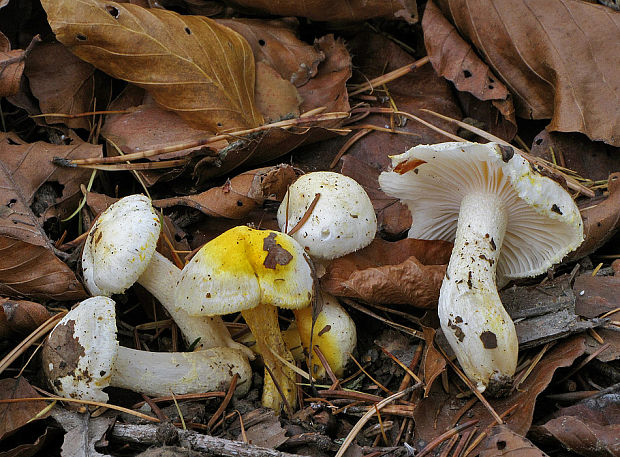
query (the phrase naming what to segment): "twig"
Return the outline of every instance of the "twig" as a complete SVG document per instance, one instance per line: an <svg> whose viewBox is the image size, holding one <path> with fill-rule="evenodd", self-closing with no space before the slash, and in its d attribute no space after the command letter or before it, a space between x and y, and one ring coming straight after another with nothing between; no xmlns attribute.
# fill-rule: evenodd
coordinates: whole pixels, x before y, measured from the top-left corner
<svg viewBox="0 0 620 457"><path fill-rule="evenodd" d="M359 140L372 131L372 130L367 128L358 131L351 136L343 145L339 150L329 166L330 169L333 169L337 164L340 159L350 148L353 144Z"/></svg>
<svg viewBox="0 0 620 457"><path fill-rule="evenodd" d="M376 86L390 82L405 75L429 62L430 60L428 56L426 56L416 61L394 70L390 72L361 84L355 89L348 93L350 97L372 89Z"/></svg>
<svg viewBox="0 0 620 457"><path fill-rule="evenodd" d="M375 413L374 408L363 415L351 430L343 442L335 457L342 457L359 432ZM415 384L415 385L389 396L381 401L376 406L377 410L380 410L387 405L406 395L410 392L420 387L423 384Z"/></svg>
<svg viewBox="0 0 620 457"><path fill-rule="evenodd" d="M353 354L349 353L349 356L351 359L366 376L378 387L389 395L392 395L393 393L379 382L372 377L361 365L355 358Z"/></svg>
<svg viewBox="0 0 620 457"><path fill-rule="evenodd" d="M215 412L210 419L207 424L207 428L211 429L219 416L223 414L231 399L235 391L239 377L237 372L233 377L229 388L225 397Z"/></svg>
<svg viewBox="0 0 620 457"><path fill-rule="evenodd" d="M411 370L395 356L390 352L381 346L377 344L385 355L386 355L395 362L411 377L418 383L422 383L422 380Z"/></svg>

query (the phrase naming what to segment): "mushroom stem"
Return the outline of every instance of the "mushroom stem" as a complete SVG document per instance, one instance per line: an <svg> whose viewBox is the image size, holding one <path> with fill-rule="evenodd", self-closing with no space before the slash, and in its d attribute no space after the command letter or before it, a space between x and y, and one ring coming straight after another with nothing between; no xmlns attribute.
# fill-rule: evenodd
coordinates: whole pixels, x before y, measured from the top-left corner
<svg viewBox="0 0 620 457"><path fill-rule="evenodd" d="M507 225L508 217L502 198L492 193L468 193L461 202L455 242L445 277L441 287L438 311L443 331L467 376L475 382L479 391L496 395L510 388L517 363L518 343L514 324L502 304L497 292L496 279L496 268Z"/></svg>
<svg viewBox="0 0 620 457"><path fill-rule="evenodd" d="M241 350L247 357L254 358L252 351L242 344L235 342L230 335L221 317L191 316L184 310L176 305L175 296L177 283L180 277L181 270L168 259L161 254L155 251L145 271L137 281L156 298L168 312L182 333L186 342L190 344L199 339L196 349L206 349L220 347L228 347Z"/></svg>
<svg viewBox="0 0 620 457"><path fill-rule="evenodd" d="M110 385L123 388L153 396L165 396L171 393L178 394L205 392L227 389L235 372L241 377L235 393L238 396L246 394L250 386L251 372L242 352L228 348L216 348L192 352L179 352L175 353L142 351L124 347L119 347L116 361L113 367Z"/></svg>
<svg viewBox="0 0 620 457"><path fill-rule="evenodd" d="M266 366L268 366L290 407L295 409L297 402L297 389L294 371L284 364L275 356L274 352L294 365L294 360L291 352L287 349L281 334L278 321L277 307L267 304L262 304L253 308L240 311L256 340L258 351L261 355ZM262 401L264 407L272 408L276 412L280 411L283 405L282 397L271 380L269 373L265 369L265 376Z"/></svg>

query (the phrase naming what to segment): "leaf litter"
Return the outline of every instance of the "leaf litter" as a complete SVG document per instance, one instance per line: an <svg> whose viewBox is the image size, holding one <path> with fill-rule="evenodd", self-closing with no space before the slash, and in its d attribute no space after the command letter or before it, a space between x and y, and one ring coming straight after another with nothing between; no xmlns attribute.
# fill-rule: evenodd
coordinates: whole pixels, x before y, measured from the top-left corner
<svg viewBox="0 0 620 457"><path fill-rule="evenodd" d="M618 451L618 282L610 263L618 257L618 114L611 104L617 97L617 74L611 71L616 13L605 6L571 0L540 2L493 2L458 0L431 2L274 2L235 0L227 5L177 2L173 11L139 2L42 0L49 26L37 0L30 0L23 19L3 31L0 83L4 95L0 155L0 305L0 347L2 354L3 425L13 436L0 438L1 452L37 454L47 442L63 455L134 455L152 445L175 444L196 450L217 449L221 455L414 455L615 455ZM200 245L239 224L277 230L276 211L289 185L302 173L330 168L352 177L367 190L378 218L378 236L369 247L325 264L316 286L339 297L357 325L358 341L344 378L310 381L300 377L300 409L293 416L264 414L258 404L263 381L258 374L245 398L204 395L145 399L123 390L109 392L114 410L140 403L145 414L125 408L120 414L67 400L64 405L18 399L46 395L50 388L41 377L38 347L51 315L69 309L85 295L78 262L85 233L102 210L124 195L147 192L161 212L165 227L157 248L180 269ZM450 243L405 238L415 214L379 189L378 175L389 168L389 157L416 145L441 142L459 136L485 142L492 134L530 152L583 192L575 194L584 220L586 243L544 278L513 282L502 294L516 325L522 347L515 387L506 398L484 400L459 377L438 325L435 307L451 249ZM158 303L139 286L120 296L119 335L122 345L160 351L188 349ZM241 319L225 323L235 339L249 331ZM16 12L0 7L0 28ZM173 422L166 426L144 424L169 417ZM186 11L208 12L211 17L186 15ZM298 364L305 370L303 349Z"/></svg>

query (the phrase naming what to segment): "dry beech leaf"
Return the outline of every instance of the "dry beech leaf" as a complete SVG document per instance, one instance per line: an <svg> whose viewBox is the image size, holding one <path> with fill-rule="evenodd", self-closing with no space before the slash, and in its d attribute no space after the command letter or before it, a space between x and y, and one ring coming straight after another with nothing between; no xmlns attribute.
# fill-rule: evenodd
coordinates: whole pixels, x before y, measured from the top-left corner
<svg viewBox="0 0 620 457"><path fill-rule="evenodd" d="M331 261L327 267L326 273L321 279L321 285L325 291L337 296L344 296L381 304L406 304L422 308L432 308L436 306L439 295L439 290L452 249L452 244L444 241L407 239L391 243L377 238L366 248Z"/></svg>
<svg viewBox="0 0 620 457"><path fill-rule="evenodd" d="M570 366L584 351L584 337L580 335L559 342L545 354L538 364L534 367L525 381L507 397L503 398L488 399L494 410L500 415L518 405L514 412L505 418L506 425L518 435L525 435L531 426L534 409L538 395L548 386L556 370L561 367ZM447 394L439 384L435 382L428 397L421 399L414 413L414 418L416 425L416 436L421 440L428 442L454 426L457 411L461 413L459 423L478 418L477 430L483 430L488 426L494 423L494 419L486 408L478 402L467 411L461 410L469 400L455 397L459 390L455 388L450 388L451 394ZM477 455L475 450L471 455Z"/></svg>
<svg viewBox="0 0 620 457"><path fill-rule="evenodd" d="M491 431L481 447L479 457L547 457L547 454L538 449L534 444L524 437L514 432L508 427L504 425L497 425L491 429Z"/></svg>
<svg viewBox="0 0 620 457"><path fill-rule="evenodd" d="M617 423L605 425L601 425L578 416L563 416L551 420L540 427L549 433L566 449L582 456L590 456L595 457L606 456L612 457L620 455L620 424Z"/></svg>
<svg viewBox="0 0 620 457"><path fill-rule="evenodd" d="M200 211L209 216L236 219L244 218L249 213L258 206L263 204L268 199L281 200L292 182L298 177L298 172L292 167L288 165L280 165L247 171L227 181L223 186L212 188L200 194L181 197L174 197L152 202L155 206L165 208L177 205L189 206Z"/></svg>
<svg viewBox="0 0 620 457"><path fill-rule="evenodd" d="M25 71L32 93L37 98L42 113L77 114L92 111L95 87L94 67L79 59L60 43L43 43L34 47L27 60ZM72 128L79 128L90 129L90 117L79 117L74 119L59 117L46 117L45 121L49 124L63 123Z"/></svg>
<svg viewBox="0 0 620 457"><path fill-rule="evenodd" d="M262 115L267 123L278 121L285 118L298 118L300 113L299 107L301 103L301 98L295 86L290 82L282 78L279 73L266 63L261 62L257 62L256 67L256 87L255 102Z"/></svg>
<svg viewBox="0 0 620 457"><path fill-rule="evenodd" d="M446 362L444 358L434 345L435 329L423 326L423 334L425 342L425 346L423 362L424 378L424 397L427 397L436 378L445 370Z"/></svg>
<svg viewBox="0 0 620 457"><path fill-rule="evenodd" d="M24 336L31 332L52 316L45 307L38 303L20 300L13 300L5 298L0 298L0 339L18 335Z"/></svg>
<svg viewBox="0 0 620 457"><path fill-rule="evenodd" d="M116 78L123 79L147 90L163 108L179 113L192 127L216 132L255 127L262 124L262 117L254 105L255 66L251 48L242 36L208 18L199 16L183 16L173 12L160 9L146 9L135 5L95 0L43 0L42 4L47 13L49 22L58 39L77 56Z"/></svg>
<svg viewBox="0 0 620 457"><path fill-rule="evenodd" d="M0 294L16 298L24 297L60 300L75 300L87 297L84 290L72 271L54 253L54 248L41 225L49 213L54 212L58 215L67 214L74 205L61 208L57 204L67 202L79 192L79 185L86 183L90 174L89 170L78 171L56 167L50 162L53 157L80 158L101 156L101 147L85 143L66 146L53 145L41 142L19 145L12 144L5 135L0 144ZM62 188L61 196L38 192L42 187L53 188L53 182ZM33 212L32 207L38 207L37 212L44 215L38 218Z"/></svg>
<svg viewBox="0 0 620 457"><path fill-rule="evenodd" d="M0 439L2 439L26 424L45 408L49 404L45 401L28 401L30 402L0 404ZM35 397L40 396L28 382L26 379L20 376L17 379L13 378L0 379L0 399L13 399ZM40 418L48 417L49 413L47 413Z"/></svg>
<svg viewBox="0 0 620 457"><path fill-rule="evenodd" d="M239 19L219 19L217 22L234 30L243 36L251 46L256 62L265 62L273 68L284 78L298 87L302 86L317 74L319 63L325 59L324 53L319 49L300 40L296 35L297 20L294 24L290 19L284 20L272 20L268 21L262 20L237 18Z"/></svg>
<svg viewBox="0 0 620 457"><path fill-rule="evenodd" d="M620 25L620 15L605 6L575 0L438 0L439 6L463 37L469 40L496 75L500 75L513 96L517 116L530 119L550 119L549 131L581 132L593 140L600 140L615 146L620 146L620 114L617 104L620 73L617 68L617 47L609 44L618 42L618 29Z"/></svg>
<svg viewBox="0 0 620 457"><path fill-rule="evenodd" d="M433 2L429 0L424 13L422 23L424 34L424 41L429 58L437 74L453 82L458 90L470 93L480 100L490 100L502 115L506 119L514 126L513 135L516 131L516 122L514 108L510 94L507 88L491 71L466 41L462 38L457 30L443 15L441 11Z"/></svg>
<svg viewBox="0 0 620 457"><path fill-rule="evenodd" d="M410 23L417 22L417 8L415 0L397 0L393 1L377 0L307 0L301 1L279 0L226 0L227 3L242 9L257 11L279 16L297 16L306 17L314 21L332 21L355 22L375 18L403 19Z"/></svg>
<svg viewBox="0 0 620 457"><path fill-rule="evenodd" d="M0 97L8 97L17 94L20 90L20 84L25 65L25 50L12 50L8 38L0 31Z"/></svg>

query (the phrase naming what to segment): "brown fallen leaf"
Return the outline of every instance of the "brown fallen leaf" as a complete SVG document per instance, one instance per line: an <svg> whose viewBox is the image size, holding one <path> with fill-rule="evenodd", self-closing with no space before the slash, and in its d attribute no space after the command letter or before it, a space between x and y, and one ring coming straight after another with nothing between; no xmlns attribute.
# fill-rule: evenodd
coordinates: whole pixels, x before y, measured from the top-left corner
<svg viewBox="0 0 620 457"><path fill-rule="evenodd" d="M76 114L93 111L93 106L95 94L95 70L93 66L79 59L60 43L43 43L36 46L29 55L25 69L25 75L27 76L32 93L37 99L42 113ZM72 128L79 128L90 129L92 116L74 118L54 117L46 117L45 121L49 124L63 123Z"/></svg>
<svg viewBox="0 0 620 457"><path fill-rule="evenodd" d="M620 424L616 423L607 425L601 425L577 416L563 416L551 420L540 427L553 436L560 444L564 448L579 455L589 457L614 457L620 455Z"/></svg>
<svg viewBox="0 0 620 457"><path fill-rule="evenodd" d="M609 195L605 200L597 202L595 201L587 201L580 205L580 212L583 220L584 230L584 241L579 248L572 252L567 256L567 260L576 260L592 253L608 241L620 228L620 172L616 172L609 175L608 183Z"/></svg>
<svg viewBox="0 0 620 457"><path fill-rule="evenodd" d="M41 304L29 301L13 300L6 298L0 298L0 339L15 336L24 336L33 331L40 325L50 318L51 314Z"/></svg>
<svg viewBox="0 0 620 457"><path fill-rule="evenodd" d="M425 9L422 22L425 46L432 64L437 74L453 82L456 88L460 91L470 93L478 99L484 101L491 101L493 105L512 126L512 134L516 133L516 123L514 107L511 96L507 88L480 58L467 42L463 39L457 30L444 16L441 11L433 2L429 1ZM481 120L478 116L470 113L472 117ZM488 131L495 130L486 127Z"/></svg>
<svg viewBox="0 0 620 457"><path fill-rule="evenodd" d="M436 378L446 369L446 362L444 358L434 345L435 330L429 327L424 326L423 331L424 339L426 343L424 351L423 361L424 379L424 397L428 397L428 395Z"/></svg>
<svg viewBox="0 0 620 457"><path fill-rule="evenodd" d="M218 132L261 125L263 120L254 103L255 66L250 46L242 36L206 17L186 16L160 9L146 9L138 6L97 0L86 0L76 3L70 0L43 0L42 4L47 13L48 20L57 38L77 56L116 78L123 79L147 90L162 107L176 112L194 128Z"/></svg>
<svg viewBox="0 0 620 457"><path fill-rule="evenodd" d="M353 22L382 17L394 19L403 19L410 23L415 23L417 19L417 10L415 0L399 0L387 2L383 0L306 0L302 2L294 2L287 0L226 0L226 2L238 8L251 11L256 11L278 16L299 16L306 17L314 21L332 21Z"/></svg>
<svg viewBox="0 0 620 457"><path fill-rule="evenodd" d="M325 55L321 50L302 41L297 37L296 32L298 21L292 18L273 20L264 20L237 18L235 19L218 19L217 22L234 30L243 36L251 46L256 62L266 62L284 78L298 87L302 86L317 74L319 64L325 59Z"/></svg>
<svg viewBox="0 0 620 457"><path fill-rule="evenodd" d="M530 119L551 119L548 129L552 131L581 132L593 140L598 140L620 147L620 112L617 108L619 77L616 48L607 44L616 42L620 18L617 13L606 7L586 2L569 0L440 0L437 4L463 37L469 40L497 76L499 74L513 96L517 116Z"/></svg>
<svg viewBox="0 0 620 457"><path fill-rule="evenodd" d="M245 432L248 442L256 446L259 446L274 449L280 446L287 440L286 431L281 426L279 418L274 413L260 422L248 428ZM238 440L243 440L244 438L243 434L239 434Z"/></svg>
<svg viewBox="0 0 620 457"><path fill-rule="evenodd" d="M19 429L33 419L49 405L44 401L30 401L19 403L8 403L0 404L0 440ZM25 378L21 376L17 378L6 378L0 380L0 399L14 399L34 397L39 396ZM42 415L39 419L49 416L49 412Z"/></svg>
<svg viewBox="0 0 620 457"><path fill-rule="evenodd" d="M531 441L513 431L508 427L504 425L497 425L491 429L488 437L481 446L479 457L498 457L502 456L513 457L547 457L547 454L538 449Z"/></svg>
<svg viewBox="0 0 620 457"><path fill-rule="evenodd" d="M25 51L20 49L16 50L11 50L10 40L0 31L0 97L8 97L18 93L20 89L21 78L25 67Z"/></svg>
<svg viewBox="0 0 620 457"><path fill-rule="evenodd" d="M561 341L549 350L531 372L525 381L508 397L496 399L488 399L491 406L500 415L519 405L513 412L504 419L507 426L518 435L524 436L530 428L537 397L549 384L557 368L569 366L584 352L584 337L580 335ZM416 435L422 442L426 443L451 428L457 423L467 420L478 419L477 430L483 430L494 422L493 418L485 407L478 402L469 409L463 409L469 399L460 399L455 396L460 390L451 387L451 394L446 394L442 387L435 383L428 397L421 399L414 413L414 418L416 425ZM475 450L469 455L477 455ZM455 376L451 372L450 377Z"/></svg>
<svg viewBox="0 0 620 457"><path fill-rule="evenodd" d="M299 107L301 103L301 98L295 86L287 80L282 78L278 72L269 65L263 62L257 62L256 67L256 82L255 103L267 123L275 122L283 119L299 117L300 113Z"/></svg>
<svg viewBox="0 0 620 457"><path fill-rule="evenodd" d="M422 308L432 308L436 306L439 295L439 290L452 249L452 244L447 242L420 240L408 238L397 242L392 242L376 239L366 248L331 261L327 267L325 275L321 279L321 285L325 291L334 295L360 299L370 302L386 304L406 304Z"/></svg>
<svg viewBox="0 0 620 457"><path fill-rule="evenodd" d="M59 168L52 165L51 160L54 156L75 157L93 157L101 155L101 147L85 143L66 146L53 145L41 142L30 144L17 144L5 134L0 141L0 244L0 294L15 298L29 298L63 300L77 300L87 296L72 270L55 255L55 249L43 228L42 222L53 216L63 217L75 209L77 199L71 204L70 197L77 197L80 184L86 184L90 175L88 170L79 171ZM61 187L60 195L54 192L54 183Z"/></svg>
<svg viewBox="0 0 620 457"><path fill-rule="evenodd" d="M618 149L601 142L594 142L588 139L585 135L577 133L553 132L543 129L534 139L531 146L531 154L570 169L582 177L593 180L603 180L608 178L610 173L620 171L620 154Z"/></svg>
<svg viewBox="0 0 620 457"><path fill-rule="evenodd" d="M620 276L596 276L586 273L576 277L573 286L573 290L576 298L575 307L575 312L581 316L588 318L592 318L597 317L614 310L620 308Z"/></svg>
<svg viewBox="0 0 620 457"><path fill-rule="evenodd" d="M153 202L154 206L165 208L177 205L188 206L198 210L211 217L221 217L233 219L241 219L268 199L281 201L289 186L299 175L298 171L291 166L283 164L278 166L261 168L245 172L228 180L222 187L215 187L196 195L157 200Z"/></svg>

